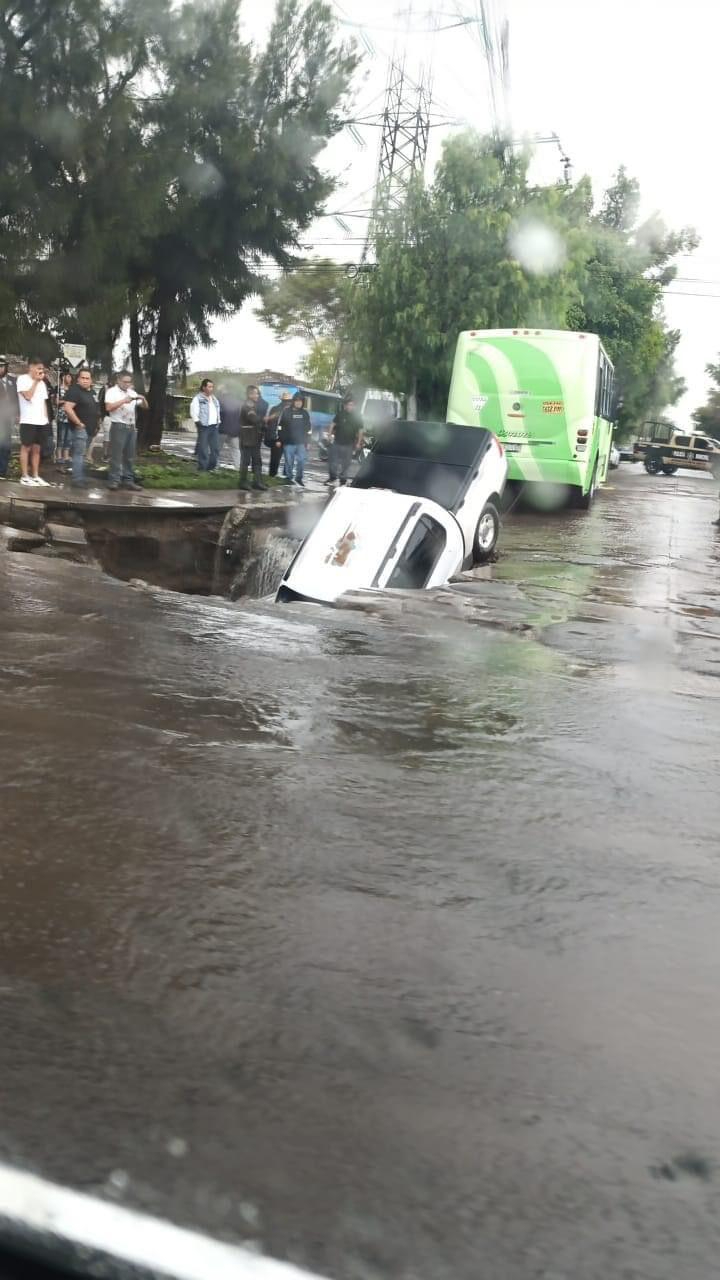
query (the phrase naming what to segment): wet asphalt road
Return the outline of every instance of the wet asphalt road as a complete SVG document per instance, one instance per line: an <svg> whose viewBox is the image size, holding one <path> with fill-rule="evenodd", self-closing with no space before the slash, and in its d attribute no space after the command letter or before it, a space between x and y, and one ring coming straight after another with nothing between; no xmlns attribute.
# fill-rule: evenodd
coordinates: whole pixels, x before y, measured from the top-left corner
<svg viewBox="0 0 720 1280"><path fill-rule="evenodd" d="M84 567L0 553L0 1025L0 1158L349 1280L608 1280L705 1280L716 1273L720 1245L718 715L720 660L720 556L715 487L703 477L650 478L628 466L615 473L591 515L511 516L492 581L359 611L218 602L129 587Z"/></svg>

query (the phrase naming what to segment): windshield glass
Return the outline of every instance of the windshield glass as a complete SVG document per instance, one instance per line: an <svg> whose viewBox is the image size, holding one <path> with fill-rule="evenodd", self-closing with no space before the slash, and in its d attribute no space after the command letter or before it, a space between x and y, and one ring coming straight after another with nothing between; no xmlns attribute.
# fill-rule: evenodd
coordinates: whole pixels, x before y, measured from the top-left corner
<svg viewBox="0 0 720 1280"><path fill-rule="evenodd" d="M426 585L446 545L447 539L446 531L441 524L428 515L424 515L418 521L391 575L387 585L392 588L420 589Z"/></svg>

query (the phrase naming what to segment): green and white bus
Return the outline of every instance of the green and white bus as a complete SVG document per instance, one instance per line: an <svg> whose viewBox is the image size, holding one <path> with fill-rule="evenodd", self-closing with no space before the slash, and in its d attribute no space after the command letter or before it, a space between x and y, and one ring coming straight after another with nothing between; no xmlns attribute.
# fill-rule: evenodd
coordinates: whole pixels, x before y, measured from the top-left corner
<svg viewBox="0 0 720 1280"><path fill-rule="evenodd" d="M565 331L530 329L498 329L464 331L458 338L447 412L447 421L489 428L500 440L508 456L508 480L527 485L544 485L547 492L563 492L557 487L565 486L575 505L588 509L598 485L606 480L612 439L614 408L614 369L597 335Z"/></svg>

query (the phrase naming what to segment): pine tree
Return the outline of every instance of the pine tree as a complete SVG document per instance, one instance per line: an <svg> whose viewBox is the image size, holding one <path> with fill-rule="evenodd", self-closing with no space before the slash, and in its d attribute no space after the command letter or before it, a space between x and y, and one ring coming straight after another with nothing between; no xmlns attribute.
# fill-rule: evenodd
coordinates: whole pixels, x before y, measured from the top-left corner
<svg viewBox="0 0 720 1280"><path fill-rule="evenodd" d="M4 140L4 157L0 175L0 265L2 269L5 344L26 351L40 347L42 355L52 355L61 339L85 340L91 355L107 360L127 309L125 267L128 248L142 231L142 202L133 182L144 125L133 91L152 58L153 27L167 19L158 0L120 10L104 0L75 0L63 7L46 0L21 0L0 4L0 124Z"/></svg>
<svg viewBox="0 0 720 1280"><path fill-rule="evenodd" d="M319 168L318 155L341 123L341 112L357 62L353 49L337 42L334 19L325 0L280 0L265 50L258 52L240 40L236 0L168 6L165 0L70 0L66 7L49 0L0 0L0 117L4 142L0 181L0 339L6 346L52 355L62 339L85 340L91 357L108 362L124 322L129 320L135 374L150 376L149 440L160 441L169 366L185 369L192 345L209 342L211 321L233 314L259 288L266 261L291 266L301 233L318 213L334 184Z"/></svg>
<svg viewBox="0 0 720 1280"><path fill-rule="evenodd" d="M236 0L216 0L201 8L189 3L177 12L177 26L166 41L161 58L163 92L146 114L153 131L153 149L165 176L166 196L157 229L140 243L130 272L151 339L146 351L150 372L149 443L160 439L170 362L183 365L192 345L209 343L211 321L234 313L249 296L260 291L265 261L290 265L301 232L308 227L334 186L318 167L317 158L329 138L341 125L339 112L357 62L353 50L336 42L333 16L323 0L280 0L265 50L257 54L239 39Z"/></svg>

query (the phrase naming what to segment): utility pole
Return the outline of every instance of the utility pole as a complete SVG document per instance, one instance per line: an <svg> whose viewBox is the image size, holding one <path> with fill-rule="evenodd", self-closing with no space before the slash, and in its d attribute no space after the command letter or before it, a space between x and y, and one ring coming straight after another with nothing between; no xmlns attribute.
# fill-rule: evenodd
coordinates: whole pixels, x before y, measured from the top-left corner
<svg viewBox="0 0 720 1280"><path fill-rule="evenodd" d="M401 60L394 56L390 64L382 122L379 163L376 185L376 202L380 216L401 206L413 177L424 172L429 140L431 92L424 69L419 84L412 83L407 75L404 55Z"/></svg>
<svg viewBox="0 0 720 1280"><path fill-rule="evenodd" d="M417 81L411 78L407 71L405 47L401 53L396 44L389 64L384 106L381 119L381 134L372 218L369 223L360 266L360 273L365 266L373 238L391 213L402 208L413 178L424 173L428 149L432 92L431 68L422 67ZM412 419L417 417L416 381L414 377L407 395L407 416ZM407 29L409 35L413 14L413 1L405 12Z"/></svg>

